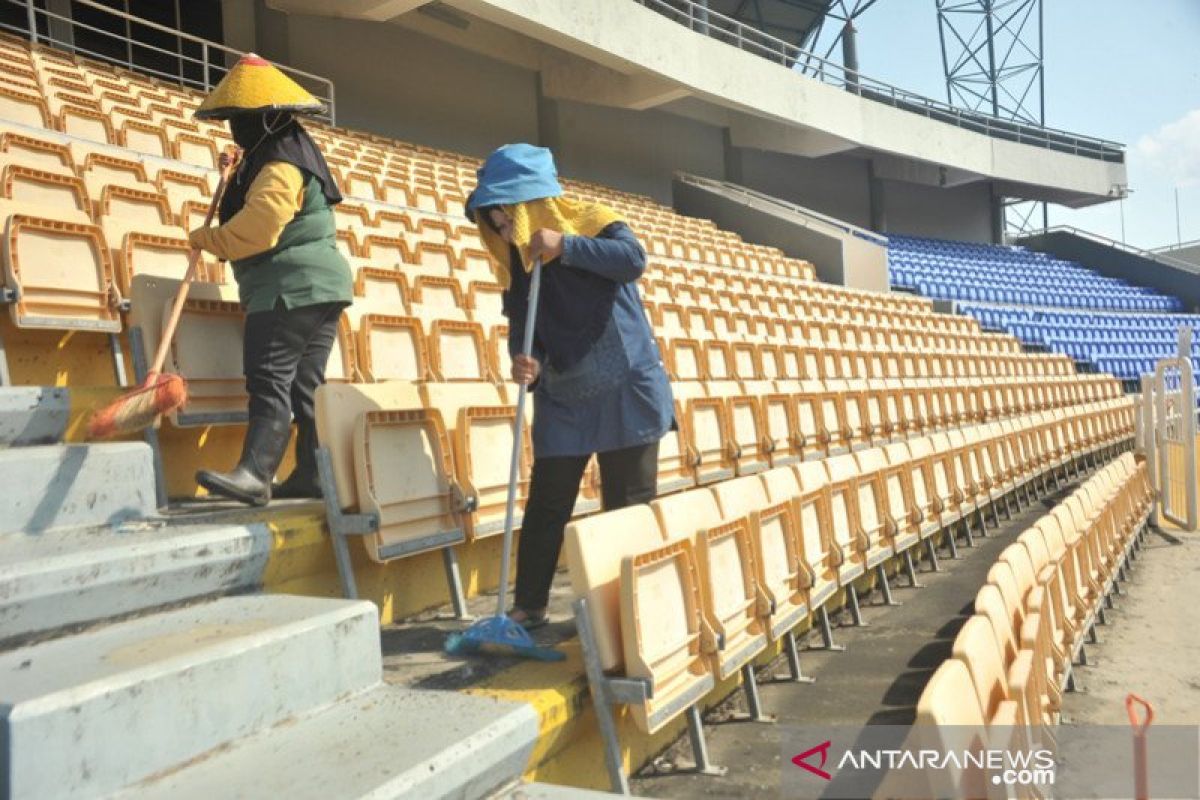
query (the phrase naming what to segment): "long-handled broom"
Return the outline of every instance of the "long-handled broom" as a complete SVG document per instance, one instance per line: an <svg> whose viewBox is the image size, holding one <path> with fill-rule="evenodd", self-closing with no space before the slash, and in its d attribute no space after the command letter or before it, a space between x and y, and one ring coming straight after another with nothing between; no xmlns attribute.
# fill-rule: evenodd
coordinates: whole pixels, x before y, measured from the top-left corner
<svg viewBox="0 0 1200 800"><path fill-rule="evenodd" d="M521 385L518 397L507 496L497 608L496 615L476 621L464 632L451 634L445 644L446 652L452 654L480 653L531 658L546 661L557 661L565 658L565 653L549 648L539 647L524 628L505 614L513 534L515 505L521 448L525 417L524 412L527 389ZM540 257L533 263L522 349L522 355L530 357L538 306L542 265Z"/></svg>
<svg viewBox="0 0 1200 800"><path fill-rule="evenodd" d="M191 286L197 272L201 253L197 247L190 251L186 273L178 288L171 311L161 337L154 360L144 381L135 389L122 395L94 413L89 420L86 432L89 439L104 439L119 435L134 433L152 425L159 416L182 407L187 401L187 385L183 377L177 374L163 374L162 370ZM224 192L228 180L237 163L237 153L231 151L229 163L223 170L204 222L205 228L211 224Z"/></svg>

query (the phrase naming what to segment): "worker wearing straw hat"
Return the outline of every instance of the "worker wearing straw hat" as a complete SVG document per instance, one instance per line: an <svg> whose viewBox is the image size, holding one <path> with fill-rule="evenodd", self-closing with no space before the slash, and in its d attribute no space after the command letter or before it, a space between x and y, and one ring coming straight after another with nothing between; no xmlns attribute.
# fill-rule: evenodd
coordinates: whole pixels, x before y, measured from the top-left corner
<svg viewBox="0 0 1200 800"><path fill-rule="evenodd" d="M513 381L533 387L534 410L533 429L534 462L519 542L515 602L508 616L529 629L545 623L548 597L564 535L588 460L597 454L605 510L649 501L656 495L658 441L675 426L671 388L636 287L646 265L645 252L627 224L608 206L564 198L550 150L526 144L504 145L490 155L478 173L478 185L467 201L467 213L493 256L509 326L509 351L513 358ZM531 358L521 355L530 286L528 271L538 258L544 263Z"/></svg>
<svg viewBox="0 0 1200 800"><path fill-rule="evenodd" d="M191 244L231 262L246 315L243 366L249 398L249 420L240 460L231 472L199 471L196 479L208 492L254 505L264 505L274 497L315 497L321 495L316 478L314 392L322 382L342 310L352 302L352 278L348 263L337 249L333 206L343 200L323 156L296 116L324 111L322 104L272 65L254 54L244 55L196 111L197 119L225 119L243 155L219 207L219 226L192 231ZM297 423L296 468L287 480L273 488L272 481L287 448L293 417Z"/></svg>

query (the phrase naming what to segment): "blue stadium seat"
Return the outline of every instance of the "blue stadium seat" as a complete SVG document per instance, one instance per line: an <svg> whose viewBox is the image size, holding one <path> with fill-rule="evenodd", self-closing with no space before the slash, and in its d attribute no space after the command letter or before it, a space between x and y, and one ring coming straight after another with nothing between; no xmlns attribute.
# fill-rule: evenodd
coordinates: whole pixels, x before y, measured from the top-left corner
<svg viewBox="0 0 1200 800"><path fill-rule="evenodd" d="M984 327L1007 331L1027 343L1043 345L1127 380L1136 380L1144 373L1152 372L1156 361L1175 354L1178 329L1185 326L1200 329L1200 315L1179 313L1184 309L1179 298L1099 274L1078 263L1016 246L997 246L889 234L889 273L892 284L914 289L932 298L957 300L958 312L974 316ZM1196 331L1194 351L1200 359L1200 330Z"/></svg>

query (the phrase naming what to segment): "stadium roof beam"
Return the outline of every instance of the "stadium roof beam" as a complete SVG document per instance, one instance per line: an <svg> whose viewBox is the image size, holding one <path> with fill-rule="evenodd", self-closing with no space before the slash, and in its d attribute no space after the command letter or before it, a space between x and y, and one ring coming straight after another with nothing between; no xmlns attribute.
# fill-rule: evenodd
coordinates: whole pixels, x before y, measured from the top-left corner
<svg viewBox="0 0 1200 800"><path fill-rule="evenodd" d="M375 21L386 21L429 4L432 0L339 0L333 3L326 0L290 0L286 3L267 2L269 6L295 14L321 15Z"/></svg>
<svg viewBox="0 0 1200 800"><path fill-rule="evenodd" d="M626 74L581 59L550 52L543 60L541 70L542 92L547 97L635 110L646 110L690 96L690 91L680 84L645 73Z"/></svg>
<svg viewBox="0 0 1200 800"><path fill-rule="evenodd" d="M753 118L738 117L728 124L731 144L736 147L783 153L811 158L818 158L854 150L858 147L853 141L817 130L800 128Z"/></svg>

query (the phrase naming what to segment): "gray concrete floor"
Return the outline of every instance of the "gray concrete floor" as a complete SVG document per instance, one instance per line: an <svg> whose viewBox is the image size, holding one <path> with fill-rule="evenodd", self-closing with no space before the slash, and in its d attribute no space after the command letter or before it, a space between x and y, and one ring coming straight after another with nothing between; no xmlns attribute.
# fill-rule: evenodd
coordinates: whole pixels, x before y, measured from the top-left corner
<svg viewBox="0 0 1200 800"><path fill-rule="evenodd" d="M381 628L384 679L390 683L418 688L445 690L458 690L475 684L503 670L525 663L524 659L514 657L449 655L444 650L446 639L451 633L464 630L470 623L452 618L452 609L448 606ZM570 605L573 597L565 570L559 570L552 587L549 608L550 624L532 632L533 639L540 646L551 647L576 636ZM468 599L468 611L477 619L496 614L498 597L494 591Z"/></svg>

